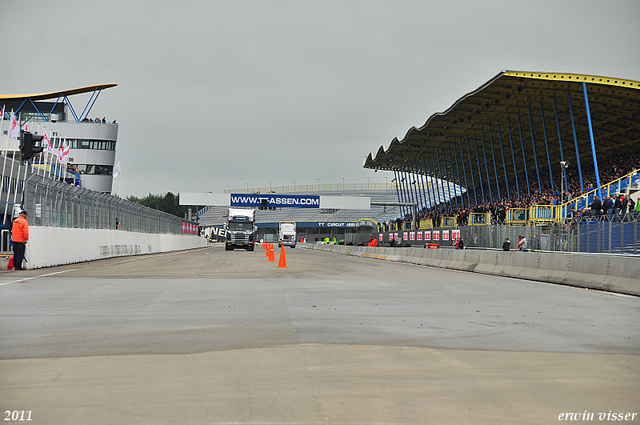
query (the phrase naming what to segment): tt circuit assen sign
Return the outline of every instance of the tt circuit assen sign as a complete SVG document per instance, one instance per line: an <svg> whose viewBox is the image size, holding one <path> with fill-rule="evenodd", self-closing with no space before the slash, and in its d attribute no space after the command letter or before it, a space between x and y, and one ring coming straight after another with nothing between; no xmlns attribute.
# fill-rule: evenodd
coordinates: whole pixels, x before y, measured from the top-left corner
<svg viewBox="0 0 640 425"><path fill-rule="evenodd" d="M320 208L320 196L304 195L288 195L266 194L253 195L239 194L230 194L230 206L235 207L273 207L312 208Z"/></svg>

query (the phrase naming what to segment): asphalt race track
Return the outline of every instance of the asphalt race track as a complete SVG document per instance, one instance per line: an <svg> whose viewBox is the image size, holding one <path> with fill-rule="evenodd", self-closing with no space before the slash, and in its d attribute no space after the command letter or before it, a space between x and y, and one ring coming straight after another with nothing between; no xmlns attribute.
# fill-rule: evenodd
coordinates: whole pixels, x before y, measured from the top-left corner
<svg viewBox="0 0 640 425"><path fill-rule="evenodd" d="M640 423L640 298L535 282L403 264L298 248L286 250L287 268L276 268L280 251L276 246L276 262L268 262L263 249L225 252L222 245L202 249L136 257L126 257L23 272L0 271L0 405L5 422L29 415L32 424L548 424L580 416L580 423L609 423L620 414L624 423Z"/></svg>

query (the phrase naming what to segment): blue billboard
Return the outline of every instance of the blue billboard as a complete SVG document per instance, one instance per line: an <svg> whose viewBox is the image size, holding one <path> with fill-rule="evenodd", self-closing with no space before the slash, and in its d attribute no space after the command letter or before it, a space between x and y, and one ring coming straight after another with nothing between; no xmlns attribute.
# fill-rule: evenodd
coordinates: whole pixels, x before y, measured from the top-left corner
<svg viewBox="0 0 640 425"><path fill-rule="evenodd" d="M320 208L320 196L306 195L292 195L270 194L230 194L230 206L235 207L273 207L312 208Z"/></svg>

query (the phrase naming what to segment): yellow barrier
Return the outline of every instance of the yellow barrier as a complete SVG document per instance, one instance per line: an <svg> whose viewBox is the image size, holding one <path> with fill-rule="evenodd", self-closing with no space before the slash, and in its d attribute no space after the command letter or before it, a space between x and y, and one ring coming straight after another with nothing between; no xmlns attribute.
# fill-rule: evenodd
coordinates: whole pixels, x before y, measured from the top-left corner
<svg viewBox="0 0 640 425"><path fill-rule="evenodd" d="M471 226L478 225L484 225L491 224L491 222L490 213L471 213L469 219L469 223L467 224Z"/></svg>
<svg viewBox="0 0 640 425"><path fill-rule="evenodd" d="M535 205L530 208L530 221L534 223L543 222L555 222L559 221L559 216L558 212L559 208L558 206L548 205Z"/></svg>
<svg viewBox="0 0 640 425"><path fill-rule="evenodd" d="M433 227L433 223L432 219L422 219L421 221L420 219L420 224L419 229L423 229L421 230L428 229L432 229Z"/></svg>
<svg viewBox="0 0 640 425"><path fill-rule="evenodd" d="M444 217L442 218L441 227L449 228L458 226L457 225L457 221L455 217Z"/></svg>
<svg viewBox="0 0 640 425"><path fill-rule="evenodd" d="M506 223L512 225L529 225L529 220L530 210L527 208L511 208L507 210Z"/></svg>

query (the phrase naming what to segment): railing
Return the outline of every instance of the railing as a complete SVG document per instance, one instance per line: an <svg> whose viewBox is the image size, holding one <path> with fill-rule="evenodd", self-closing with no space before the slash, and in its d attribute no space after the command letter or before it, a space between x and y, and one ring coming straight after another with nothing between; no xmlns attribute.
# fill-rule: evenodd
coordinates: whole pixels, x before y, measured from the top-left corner
<svg viewBox="0 0 640 425"><path fill-rule="evenodd" d="M601 187L602 196L611 196L612 194L616 194L640 183L640 170L634 170L628 174L613 181ZM562 218L566 217L571 208L575 208L576 212L588 207L593 203L595 197L598 193L598 189L594 189L568 202L563 203L560 211L558 217Z"/></svg>
<svg viewBox="0 0 640 425"><path fill-rule="evenodd" d="M491 217L490 213L471 213L470 216L469 221L469 225L471 226L484 225L491 224Z"/></svg>
<svg viewBox="0 0 640 425"><path fill-rule="evenodd" d="M525 225L529 223L529 219L530 211L529 209L521 208L512 208L507 210L506 223L513 225Z"/></svg>
<svg viewBox="0 0 640 425"><path fill-rule="evenodd" d="M224 193L231 193L264 194L274 194L281 193L279 194L306 192L335 191L376 190L389 190L396 187L393 183L333 183L331 184L294 185L286 186L271 186L267 187L234 189L224 191Z"/></svg>

